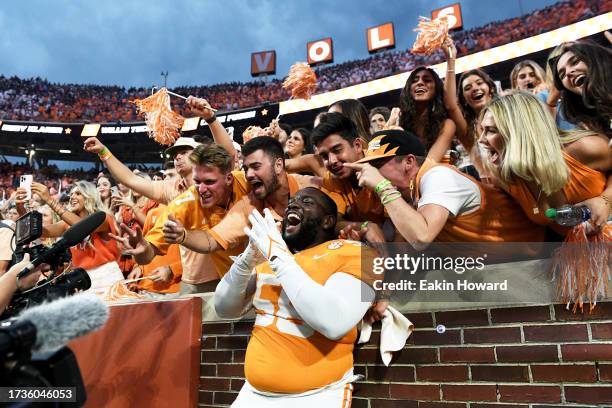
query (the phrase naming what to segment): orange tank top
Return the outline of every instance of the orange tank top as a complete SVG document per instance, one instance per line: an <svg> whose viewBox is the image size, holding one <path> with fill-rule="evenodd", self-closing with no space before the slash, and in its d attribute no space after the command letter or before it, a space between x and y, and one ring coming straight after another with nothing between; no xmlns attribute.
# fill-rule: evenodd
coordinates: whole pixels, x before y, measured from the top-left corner
<svg viewBox="0 0 612 408"><path fill-rule="evenodd" d="M88 239L70 248L72 256L72 263L74 267L82 268L88 270L119 259L120 253L118 245L116 241L109 237L108 240L103 239L103 234L93 232ZM109 225L111 234L117 234L117 230L112 216L107 213L105 222ZM66 223L66 229L69 227Z"/></svg>
<svg viewBox="0 0 612 408"><path fill-rule="evenodd" d="M567 153L563 152L564 158L568 168L570 176L568 181L561 191L565 199L566 204L575 204L599 195L604 191L606 184L606 176L601 172L590 168L577 160ZM534 212L534 208L537 208L537 201L529 189L526 182L522 180L518 180L508 186L508 192L519 204L527 216L534 223L541 225L549 226L558 233L565 236L570 229L561 226L545 216L545 212L547 208L539 208L540 211Z"/></svg>

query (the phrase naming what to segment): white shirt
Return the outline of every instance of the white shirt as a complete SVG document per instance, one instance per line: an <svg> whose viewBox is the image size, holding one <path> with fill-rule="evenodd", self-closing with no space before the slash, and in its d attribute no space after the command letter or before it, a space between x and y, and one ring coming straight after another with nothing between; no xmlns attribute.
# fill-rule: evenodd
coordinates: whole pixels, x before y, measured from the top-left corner
<svg viewBox="0 0 612 408"><path fill-rule="evenodd" d="M454 170L444 166L437 166L426 172L422 177L420 181L419 189L421 196L418 203L418 207L428 204L434 204L439 205L447 209L453 217L477 210L480 206L481 200L481 194L478 185L467 177Z"/></svg>

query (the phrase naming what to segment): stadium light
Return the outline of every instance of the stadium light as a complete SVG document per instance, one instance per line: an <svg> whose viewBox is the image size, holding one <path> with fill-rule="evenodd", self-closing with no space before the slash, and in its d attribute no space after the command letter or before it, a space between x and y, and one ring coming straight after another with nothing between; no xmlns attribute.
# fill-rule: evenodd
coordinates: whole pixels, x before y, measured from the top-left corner
<svg viewBox="0 0 612 408"><path fill-rule="evenodd" d="M60 149L59 151L60 153L69 154L71 153L71 150L64 149Z"/></svg>

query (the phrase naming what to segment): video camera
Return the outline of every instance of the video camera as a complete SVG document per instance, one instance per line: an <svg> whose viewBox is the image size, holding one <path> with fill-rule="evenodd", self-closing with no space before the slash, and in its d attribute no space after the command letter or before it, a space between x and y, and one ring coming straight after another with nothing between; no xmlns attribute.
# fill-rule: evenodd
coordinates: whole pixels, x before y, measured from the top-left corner
<svg viewBox="0 0 612 408"><path fill-rule="evenodd" d="M30 245L33 242L40 238L43 232L42 219L42 214L36 211L31 211L17 219L15 229L15 249L13 259L11 265L18 263L22 260L25 253L30 254L30 259L34 259L43 253L48 248L42 244ZM47 262L51 267L52 271L56 269L60 266L71 261L71 255L68 249Z"/></svg>
<svg viewBox="0 0 612 408"><path fill-rule="evenodd" d="M15 294L7 308L0 318L5 319L14 316L24 309L49 301L72 295L81 290L88 290L91 286L91 281L85 269L77 268L69 271L65 271L57 275L56 271L71 261L71 254L68 246L57 246L47 247L42 244L32 245L30 244L42 236L42 214L33 211L25 214L16 221L15 234L16 247L13 258L13 264L20 262L26 252L30 255L30 259L32 263L39 259L44 259L44 263L50 265L51 270L47 278L38 282L37 286L29 290Z"/></svg>

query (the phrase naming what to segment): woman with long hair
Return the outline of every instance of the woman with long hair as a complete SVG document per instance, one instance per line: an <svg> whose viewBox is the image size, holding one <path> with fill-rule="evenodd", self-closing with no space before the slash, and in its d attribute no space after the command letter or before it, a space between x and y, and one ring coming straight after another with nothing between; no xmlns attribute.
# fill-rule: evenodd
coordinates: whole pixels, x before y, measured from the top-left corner
<svg viewBox="0 0 612 408"><path fill-rule="evenodd" d="M612 50L593 43L583 42L578 42L567 45L559 57L552 59L549 63L551 67L556 87L560 90L562 101L561 105L564 116L572 123L580 124L587 129L606 135L608 139L612 138L612 73L610 69L612 62Z"/></svg>
<svg viewBox="0 0 612 408"><path fill-rule="evenodd" d="M548 88L545 78L545 73L542 67L537 62L530 60L523 60L515 65L510 75L511 89L531 92L536 94Z"/></svg>
<svg viewBox="0 0 612 408"><path fill-rule="evenodd" d="M450 37L443 48L447 58L447 71L445 79L445 88L444 99L448 115L456 125L456 136L462 146L458 146L462 164L456 166L470 174L483 179L488 177L481 161L479 148L476 142L478 137L477 118L484 107L497 93L496 85L487 73L478 69L471 70L463 73L460 78L457 86L455 72L456 49Z"/></svg>
<svg viewBox="0 0 612 408"><path fill-rule="evenodd" d="M114 183L113 179L105 174L101 174L96 178L96 183L97 189L99 193L101 201L106 208L111 209L112 207L111 203L112 197L113 192L112 191L113 186L114 188Z"/></svg>
<svg viewBox="0 0 612 408"><path fill-rule="evenodd" d="M553 73L550 65L550 61L558 57L565 52L565 50L569 43L563 43L554 48L548 56L547 60L545 76L546 85L546 89L536 93L536 97L541 101L546 104L548 109L554 117L558 129L563 130L571 130L577 127L574 123L567 121L563 114L561 107L561 97L559 89L555 86Z"/></svg>
<svg viewBox="0 0 612 408"><path fill-rule="evenodd" d="M521 206L526 215L535 223L549 226L562 235L567 233L568 229L560 226L545 216L546 210L568 204L584 204L592 211L592 223L598 228L603 227L609 218L612 189L606 187L606 174L612 167L612 156L605 136L592 132L581 131L565 133L560 138L553 119L536 97L526 92L513 92L494 98L483 111L481 125L483 130L479 142L487 153L482 158L500 186L510 194Z"/></svg>
<svg viewBox="0 0 612 408"><path fill-rule="evenodd" d="M342 113L354 123L357 129L358 136L363 139L366 145L371 138L369 118L368 110L362 102L356 99L343 99L345 100L340 100L330 105L328 112L335 112Z"/></svg>
<svg viewBox="0 0 612 408"><path fill-rule="evenodd" d="M117 281L124 278L117 263L119 256L119 248L117 243L109 234L118 234L114 220L109 211L102 203L96 186L92 183L85 181L77 181L70 193L69 208L65 209L55 200L51 198L47 187L39 183L32 183L31 192L38 194L43 202L48 205L62 220L49 225L43 225L43 238L49 238L60 237L69 226L98 211L104 211L107 215L104 223L90 235L88 239L70 249L72 256L72 266L85 269L88 273L92 282L91 290L102 295L105 289Z"/></svg>
<svg viewBox="0 0 612 408"><path fill-rule="evenodd" d="M400 127L417 135L426 149L427 157L440 163L449 150L455 134L455 124L448 117L444 103L444 85L442 81L433 69L425 67L417 67L409 76L400 96L400 117L399 121Z"/></svg>
<svg viewBox="0 0 612 408"><path fill-rule="evenodd" d="M303 128L297 128L291 132L284 147L286 159L292 159L300 157L306 154L312 153L312 148L310 144L310 130Z"/></svg>

